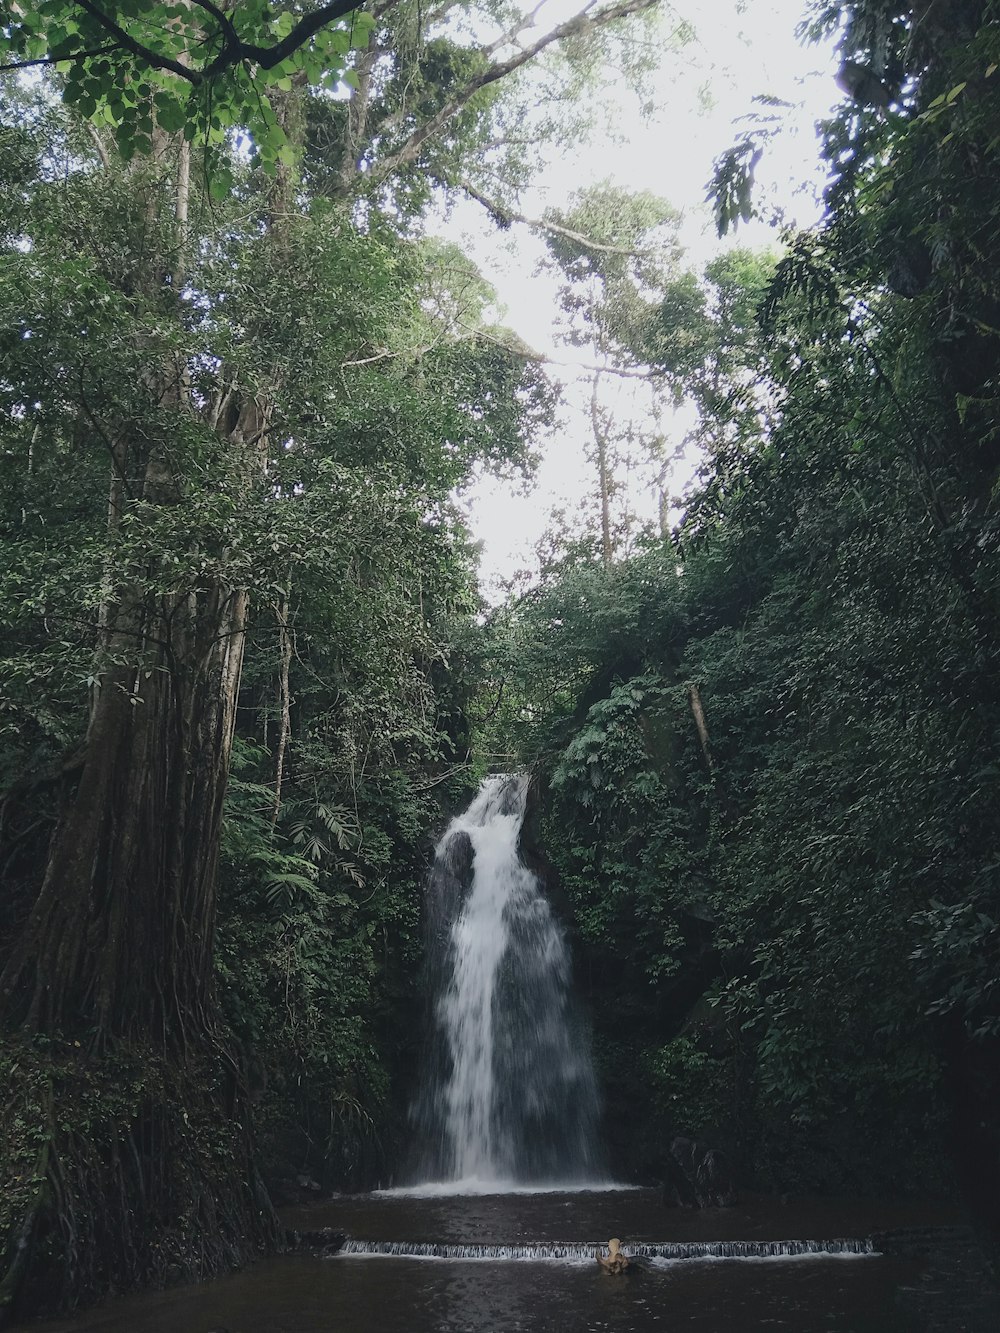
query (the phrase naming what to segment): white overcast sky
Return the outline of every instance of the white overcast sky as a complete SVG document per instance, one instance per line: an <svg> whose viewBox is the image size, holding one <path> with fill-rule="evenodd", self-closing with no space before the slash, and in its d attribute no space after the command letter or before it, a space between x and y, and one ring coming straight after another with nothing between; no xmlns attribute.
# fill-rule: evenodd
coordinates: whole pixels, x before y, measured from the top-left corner
<svg viewBox="0 0 1000 1333"><path fill-rule="evenodd" d="M678 53L666 51L657 79L656 116L644 122L631 96L609 94L607 122L616 124L616 135L600 135L578 149L555 148L542 182L523 199L523 212L532 217L563 203L573 191L604 178L629 189L653 191L684 212L682 235L691 267L698 268L727 244L768 247L778 238L761 223L740 230L734 240L718 241L704 197L715 157L733 143L756 95L768 95L796 105L789 127L766 155L757 172L765 201L782 209L786 220L805 227L817 220L823 179L814 126L840 98L832 77L838 64L831 46L802 46L794 34L808 0L676 0L673 9L693 21L697 39ZM474 536L481 542L483 591L497 599L504 581L535 566L533 550L556 506L573 512L596 483L583 457L590 426L579 406L573 370L552 370L566 385L567 404L554 437L539 442L544 456L531 494L517 495L513 486L483 479L461 498ZM523 224L498 234L477 204L459 207L443 230L475 259L498 293L504 319L534 349L568 361L575 353L554 343L554 288L534 271L543 243ZM691 474L692 462L682 460L670 488L678 494ZM638 494L632 498L638 510L651 509L652 500ZM706 86L712 101L706 109L699 94Z"/></svg>

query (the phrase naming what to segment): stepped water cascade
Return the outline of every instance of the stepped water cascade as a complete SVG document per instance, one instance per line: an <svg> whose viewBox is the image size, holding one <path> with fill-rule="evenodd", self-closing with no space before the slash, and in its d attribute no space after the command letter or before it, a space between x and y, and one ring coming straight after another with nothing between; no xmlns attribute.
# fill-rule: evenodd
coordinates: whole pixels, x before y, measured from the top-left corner
<svg viewBox="0 0 1000 1333"><path fill-rule="evenodd" d="M734 1241L636 1243L624 1247L623 1252L630 1258L669 1262L696 1259L756 1260L813 1257L871 1257L877 1253L872 1239L837 1238L828 1240ZM606 1245L601 1239L587 1242L543 1242L523 1244L475 1244L379 1241L359 1241L348 1238L342 1248L343 1255L454 1259L554 1261L592 1263L596 1252Z"/></svg>
<svg viewBox="0 0 1000 1333"><path fill-rule="evenodd" d="M417 1172L421 1180L455 1188L484 1189L598 1183L601 1177L596 1141L598 1101L587 1035L571 996L569 957L565 937L536 876L520 857L519 842L525 814L528 780L521 774L489 777L468 809L450 824L438 846L428 888L429 967L434 998L431 1050L415 1115L421 1147Z"/></svg>

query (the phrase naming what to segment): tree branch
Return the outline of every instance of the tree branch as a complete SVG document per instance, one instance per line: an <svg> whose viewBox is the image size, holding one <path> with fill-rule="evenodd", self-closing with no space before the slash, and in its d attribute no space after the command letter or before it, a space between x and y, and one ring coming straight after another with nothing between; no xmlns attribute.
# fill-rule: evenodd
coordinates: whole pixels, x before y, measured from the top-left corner
<svg viewBox="0 0 1000 1333"><path fill-rule="evenodd" d="M532 27L536 19L549 0L539 0L534 9L519 17L517 21L486 47L486 51L491 55L505 46L514 42L518 35ZM588 0L584 13L593 7L597 0Z"/></svg>
<svg viewBox="0 0 1000 1333"><path fill-rule="evenodd" d="M377 181L384 180L397 169L410 163L416 158L423 143L438 133L478 92L513 73L553 44L591 29L600 28L616 20L632 16L655 7L661 0L623 0L592 11L595 0L591 0L585 11L558 25L529 46L519 50L506 60L495 62L474 78L427 121L412 132L396 152L386 157L370 175Z"/></svg>
<svg viewBox="0 0 1000 1333"><path fill-rule="evenodd" d="M211 15L217 22L225 37L226 45L234 48L240 46L240 39L230 17L210 0L189 0L190 3Z"/></svg>
<svg viewBox="0 0 1000 1333"><path fill-rule="evenodd" d="M568 239L588 250L625 257L641 257L655 252L647 249L643 250L598 242L582 233L543 219L535 219L515 211L484 195L466 179L462 179L457 184L469 197L480 203L499 225L506 228L517 221L535 230L548 232Z"/></svg>
<svg viewBox="0 0 1000 1333"><path fill-rule="evenodd" d="M393 359L406 356L421 357L433 349L434 343L426 346L396 350L385 350L370 356L343 362L341 369L368 365L388 359Z"/></svg>
<svg viewBox="0 0 1000 1333"><path fill-rule="evenodd" d="M238 59L250 59L268 71L293 53L326 25L365 7L357 0L334 0L300 20L282 40L273 47L261 47L240 42Z"/></svg>
<svg viewBox="0 0 1000 1333"><path fill-rule="evenodd" d="M116 49L125 49L145 64L171 72L194 84L201 82L201 72L189 68L173 58L161 54L139 42L135 39L110 16L105 14L90 0L75 0L76 4L94 19L98 24L116 38ZM79 59L79 56L69 58Z"/></svg>
<svg viewBox="0 0 1000 1333"><path fill-rule="evenodd" d="M0 65L0 73L56 64L64 61L75 62L124 50L145 66L170 72L196 87L215 78L229 68L245 62L253 63L265 70L272 69L305 44L325 26L364 8L364 0L334 0L302 18L285 37L271 47L245 42L241 39L231 16L212 0L191 0L191 4L213 19L222 42L221 49L206 66L199 68L162 53L135 38L111 15L105 12L92 0L74 0L75 4L115 40L110 45Z"/></svg>
<svg viewBox="0 0 1000 1333"><path fill-rule="evenodd" d="M13 72L42 67L50 67L65 60L81 60L112 53L119 49L118 43L112 43L107 45L73 53L72 55L55 57L51 55L22 61L0 64L0 73Z"/></svg>
<svg viewBox="0 0 1000 1333"><path fill-rule="evenodd" d="M579 361L560 360L537 351L523 344L518 344L492 334L486 329L478 329L461 323L460 327L469 335L469 340L479 339L494 344L520 360L583 372L605 374L616 377L654 382L665 377L665 372L647 368L608 365Z"/></svg>
<svg viewBox="0 0 1000 1333"><path fill-rule="evenodd" d="M85 126L89 136L97 152L103 168L107 171L110 167L110 157L97 129L90 121L86 121Z"/></svg>

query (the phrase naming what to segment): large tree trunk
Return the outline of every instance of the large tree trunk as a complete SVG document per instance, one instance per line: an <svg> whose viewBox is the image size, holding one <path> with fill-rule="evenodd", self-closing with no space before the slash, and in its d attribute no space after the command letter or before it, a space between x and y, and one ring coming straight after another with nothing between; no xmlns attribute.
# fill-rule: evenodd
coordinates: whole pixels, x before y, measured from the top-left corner
<svg viewBox="0 0 1000 1333"><path fill-rule="evenodd" d="M0 971L0 1123L12 1129L0 1138L0 1314L62 1308L110 1289L208 1275L277 1247L283 1234L256 1170L245 1071L217 1011L213 972L217 862L244 647L249 591L225 574L229 553L215 549L198 574L197 550L181 553L175 591L170 590L173 552L158 550L155 517L147 550L137 536L144 519L185 503L193 483L173 471L184 452L172 449L171 432L185 426L217 438L232 485L253 485L265 468L269 404L225 381L211 410L190 403L185 364L149 367L151 399L160 404L157 421L115 444L109 523L114 532L129 513L133 570L108 568L89 725L74 783L65 785L39 893ZM180 147L174 201L179 229L187 219L188 157ZM181 236L169 270L180 277ZM161 282L164 265L154 260L152 282Z"/></svg>
<svg viewBox="0 0 1000 1333"><path fill-rule="evenodd" d="M216 588L159 607L139 590L116 611L111 654L120 660L101 673L78 786L67 802L54 837L43 885L27 926L0 978L5 1015L36 1031L86 1032L91 1046L122 1038L177 1049L212 1026L212 956L218 840L242 658L247 596L245 590ZM137 655L137 642L149 646Z"/></svg>
<svg viewBox="0 0 1000 1333"><path fill-rule="evenodd" d="M21 1128L0 1146L1 1192L11 1202L6 1216L0 1210L0 1311L63 1307L107 1289L209 1274L277 1246L282 1233L256 1171L244 1071L217 1016L213 974L217 859L244 644L248 591L216 581L205 588L164 597L138 582L121 593L107 618L107 641L78 780L65 796L39 895L0 976L0 1008L6 1040L0 1048L0 1074L11 1074L0 1094L0 1122Z"/></svg>

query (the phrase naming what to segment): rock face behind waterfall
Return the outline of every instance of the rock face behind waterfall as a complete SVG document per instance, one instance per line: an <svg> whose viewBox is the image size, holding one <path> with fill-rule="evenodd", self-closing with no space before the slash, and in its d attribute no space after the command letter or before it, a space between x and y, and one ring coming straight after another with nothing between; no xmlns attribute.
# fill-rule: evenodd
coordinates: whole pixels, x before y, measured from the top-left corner
<svg viewBox="0 0 1000 1333"><path fill-rule="evenodd" d="M578 1183L600 1178L596 1141L598 1104L587 1033L571 993L569 957L564 934L536 876L518 852L528 786L525 776L489 777L467 811L452 822L439 843L428 884L426 912L429 985L433 988L432 1031L421 1092L415 1110L417 1177L423 1181L488 1184Z"/></svg>

